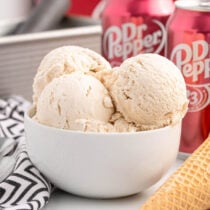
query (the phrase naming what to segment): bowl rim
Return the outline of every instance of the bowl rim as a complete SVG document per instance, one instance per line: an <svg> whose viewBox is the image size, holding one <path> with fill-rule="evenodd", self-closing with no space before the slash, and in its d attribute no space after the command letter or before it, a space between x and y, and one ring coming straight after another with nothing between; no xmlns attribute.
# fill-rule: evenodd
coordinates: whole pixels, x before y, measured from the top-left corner
<svg viewBox="0 0 210 210"><path fill-rule="evenodd" d="M24 118L24 123L25 125L26 121L30 122L30 124L34 124L36 126L41 128L42 129L49 129L53 132L60 132L68 134L87 135L93 135L97 136L101 135L112 136L121 136L119 135L128 136L133 136L143 134L141 135L152 134L152 133L154 134L158 132L162 132L166 130L173 129L173 128L178 126L181 124L182 120L181 119L178 123L169 125L164 127L152 129L150 130L146 130L131 132L100 132L86 131L88 132L77 130L71 130L59 128L54 127L50 126L40 123L33 119L32 118L33 115L34 117L35 109L36 109L35 106L33 106L29 108L29 109L25 111ZM32 116L30 116L31 114Z"/></svg>

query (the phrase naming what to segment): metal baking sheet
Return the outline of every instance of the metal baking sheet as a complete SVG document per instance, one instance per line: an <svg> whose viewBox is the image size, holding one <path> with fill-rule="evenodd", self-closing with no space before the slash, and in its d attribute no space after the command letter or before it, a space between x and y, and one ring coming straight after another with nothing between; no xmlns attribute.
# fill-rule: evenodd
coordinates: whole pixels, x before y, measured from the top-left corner
<svg viewBox="0 0 210 210"><path fill-rule="evenodd" d="M33 78L37 70L39 64L44 55L54 48L66 45L76 45L89 48L99 53L100 53L101 29L101 25L94 25L90 26L76 27L75 28L59 30L32 34L12 36L4 37L0 38L0 97L3 97L14 94L22 96L31 101L32 92L32 88Z"/></svg>

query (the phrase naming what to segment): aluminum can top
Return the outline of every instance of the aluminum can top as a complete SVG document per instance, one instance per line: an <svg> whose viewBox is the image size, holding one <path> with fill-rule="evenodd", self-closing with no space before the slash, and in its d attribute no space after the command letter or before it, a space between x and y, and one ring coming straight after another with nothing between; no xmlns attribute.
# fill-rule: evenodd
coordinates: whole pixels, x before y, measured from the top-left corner
<svg viewBox="0 0 210 210"><path fill-rule="evenodd" d="M186 10L188 10L200 12L210 12L210 1L208 0L179 0L175 1L175 7L178 8Z"/></svg>

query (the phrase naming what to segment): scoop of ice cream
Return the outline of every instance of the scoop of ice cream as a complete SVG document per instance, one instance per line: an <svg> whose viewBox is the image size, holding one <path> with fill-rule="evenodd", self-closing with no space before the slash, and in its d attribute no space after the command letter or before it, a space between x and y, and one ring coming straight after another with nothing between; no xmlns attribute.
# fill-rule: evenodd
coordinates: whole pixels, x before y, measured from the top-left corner
<svg viewBox="0 0 210 210"><path fill-rule="evenodd" d="M112 102L108 92L102 83L91 75L86 75L80 72L75 72L70 74L64 75L54 79L45 87L40 96L37 103L37 108L35 118L38 122L54 127L60 128L71 129L71 125L78 119L90 119L108 122L114 110Z"/></svg>
<svg viewBox="0 0 210 210"><path fill-rule="evenodd" d="M100 75L105 85L110 92L110 94L118 111L122 114L127 122L135 123L137 127L139 126L142 130L146 129L162 127L170 124L174 124L181 120L187 111L188 101L186 95L186 86L182 75L179 69L170 61L166 58L156 54L142 54L125 60L120 67L114 69L110 72L105 71L105 76Z"/></svg>
<svg viewBox="0 0 210 210"><path fill-rule="evenodd" d="M68 74L72 72L77 71L87 73L89 72L94 74L96 72L105 69L110 69L111 67L109 63L99 54L89 49L76 46L66 46L58 48L53 50L46 55L41 62L36 75L34 79L33 88L33 101L36 105L37 100L45 86L55 78L59 77L65 74Z"/></svg>
<svg viewBox="0 0 210 210"><path fill-rule="evenodd" d="M109 121L110 122L103 122L98 120L88 119L77 119L71 126L71 130L77 130L87 132L100 132L104 133L109 132L135 132L139 130L133 123L128 123L123 117L120 113L114 113L111 117Z"/></svg>
<svg viewBox="0 0 210 210"><path fill-rule="evenodd" d="M113 125L113 130L116 132L135 132L141 130L137 127L136 127L134 123L130 123L126 121L124 117L123 117L121 113L117 112L115 113L111 116L110 123L114 124Z"/></svg>
<svg viewBox="0 0 210 210"><path fill-rule="evenodd" d="M71 126L71 130L75 130L87 132L98 132L102 133L111 132L115 132L114 126L111 123L99 121L99 120L82 119L77 119Z"/></svg>

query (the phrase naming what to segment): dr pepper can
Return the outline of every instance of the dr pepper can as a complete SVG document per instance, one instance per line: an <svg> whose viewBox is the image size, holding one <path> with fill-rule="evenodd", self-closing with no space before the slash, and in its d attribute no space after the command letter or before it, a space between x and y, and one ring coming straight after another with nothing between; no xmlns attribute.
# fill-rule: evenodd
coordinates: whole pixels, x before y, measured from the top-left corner
<svg viewBox="0 0 210 210"><path fill-rule="evenodd" d="M179 0L175 2L175 10L173 15L169 19L167 23L167 33L166 56L175 63L182 73L186 83L187 91L189 102L188 112L187 113L183 120L182 129L180 148L180 152L187 153L191 153L206 139L210 132L210 1L194 0Z"/></svg>
<svg viewBox="0 0 210 210"><path fill-rule="evenodd" d="M168 18L174 10L174 4L173 0L107 0L107 2L101 17L102 19L102 53L105 58L110 62L112 66L117 66L124 60L129 57L134 56L140 53L156 53L164 55L164 51L166 38L166 32L165 25Z"/></svg>

